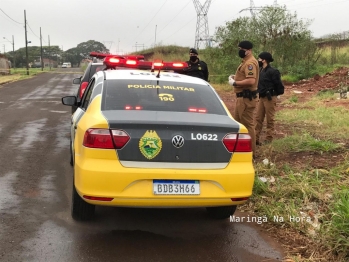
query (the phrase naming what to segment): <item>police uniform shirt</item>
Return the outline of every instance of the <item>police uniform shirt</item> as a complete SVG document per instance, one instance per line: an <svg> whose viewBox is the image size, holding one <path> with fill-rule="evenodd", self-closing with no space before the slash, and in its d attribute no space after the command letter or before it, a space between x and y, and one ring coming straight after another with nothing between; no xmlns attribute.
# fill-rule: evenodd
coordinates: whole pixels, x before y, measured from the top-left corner
<svg viewBox="0 0 349 262"><path fill-rule="evenodd" d="M197 77L202 79L208 81L208 68L206 63L205 62L198 59L198 62L196 63L192 63L191 61L187 61L189 68L185 70L185 74L189 75L190 76Z"/></svg>
<svg viewBox="0 0 349 262"><path fill-rule="evenodd" d="M244 80L248 78L255 78L256 80L254 84L249 87L245 86L236 86L234 87L234 91L235 93L239 93L246 89L253 91L257 90L258 85L259 73L259 67L257 61L251 53L244 58L243 59L237 70L235 74L235 81L240 81Z"/></svg>

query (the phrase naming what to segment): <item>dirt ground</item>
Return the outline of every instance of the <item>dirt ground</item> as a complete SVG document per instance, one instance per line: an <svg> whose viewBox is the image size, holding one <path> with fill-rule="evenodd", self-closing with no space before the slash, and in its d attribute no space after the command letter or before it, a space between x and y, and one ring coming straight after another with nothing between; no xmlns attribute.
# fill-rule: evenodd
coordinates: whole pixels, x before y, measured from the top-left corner
<svg viewBox="0 0 349 262"><path fill-rule="evenodd" d="M279 110L296 108L299 104L308 100L320 93L328 90L337 91L342 83L345 83L349 87L349 68L341 68L333 72L328 73L323 76L316 75L312 78L300 81L296 83L288 83L284 82L285 92L278 101L276 110L279 111ZM281 155L274 155L273 159L279 162L287 161L291 158L297 157L299 166L312 162L315 168L322 168L335 166L337 162L341 162L344 157L340 154L337 155L332 153L330 159L327 154L318 155L311 153L298 152L300 153L292 153L292 155L285 154ZM235 99L236 97L233 92L217 91L232 114L234 111ZM281 138L290 133L289 127L276 122L275 127L275 138ZM326 106L342 106L349 107L349 96L348 99L341 99L325 100ZM281 103L293 96L297 96L298 101L296 105ZM256 157L258 162L262 156L262 152L257 152ZM263 142L263 137L265 129L264 127L260 138ZM348 147L349 145L349 141L344 141ZM303 158L307 159L306 163Z"/></svg>
<svg viewBox="0 0 349 262"><path fill-rule="evenodd" d="M322 76L317 75L312 78L300 81L296 83L284 83L285 88L285 92L278 101L276 110L290 109L298 107L301 103L306 101L317 95L319 92L323 92L327 90L337 91L344 82L345 86L349 86L349 78L348 74L349 68L342 68ZM326 260L330 257L323 255L324 250L306 250L309 245L309 238L294 229L288 228L281 229L270 225L264 225L266 231L285 247L289 254L295 255L299 255L303 258L308 257L319 257L323 256L325 260L311 259L306 261L337 261L335 260ZM281 154L271 153L271 157L274 162L283 163L289 163L292 158L292 166L299 168L312 166L314 168L324 169L334 167L339 163L343 163L345 156L342 152L336 153L325 153L321 154L305 152L297 153L285 153ZM234 92L218 91L218 92L232 114L234 110L235 98ZM276 122L275 129L275 138L281 138L291 133L290 127L281 123ZM330 99L325 101L325 106L344 106L349 108L349 96L348 99ZM257 163L263 160L268 149L261 147L257 147L256 159ZM293 107L291 103L281 103L293 96L297 96L298 101ZM349 141L339 141L346 144L345 147L349 149ZM261 140L263 141L265 128L263 128ZM302 128L302 124L297 128ZM284 260L292 262L292 260ZM308 252L314 252L313 254Z"/></svg>

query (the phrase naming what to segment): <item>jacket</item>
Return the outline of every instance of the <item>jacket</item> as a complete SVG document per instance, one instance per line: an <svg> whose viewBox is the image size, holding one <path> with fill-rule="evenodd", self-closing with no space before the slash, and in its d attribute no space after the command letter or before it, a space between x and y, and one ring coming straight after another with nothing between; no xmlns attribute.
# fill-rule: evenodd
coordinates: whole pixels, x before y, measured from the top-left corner
<svg viewBox="0 0 349 262"><path fill-rule="evenodd" d="M198 57L198 62L196 63L192 63L191 61L187 61L188 67L187 69L183 70L183 74L185 74L191 76L200 78L206 81L208 81L208 78L209 74L207 64L203 61L201 61Z"/></svg>
<svg viewBox="0 0 349 262"><path fill-rule="evenodd" d="M274 68L269 65L268 64L266 68L261 68L259 77L258 88L258 92L260 95L260 97L264 97L267 96L267 90L272 95L277 96L283 94L284 94L284 86L281 80L281 76L279 70L278 70Z"/></svg>

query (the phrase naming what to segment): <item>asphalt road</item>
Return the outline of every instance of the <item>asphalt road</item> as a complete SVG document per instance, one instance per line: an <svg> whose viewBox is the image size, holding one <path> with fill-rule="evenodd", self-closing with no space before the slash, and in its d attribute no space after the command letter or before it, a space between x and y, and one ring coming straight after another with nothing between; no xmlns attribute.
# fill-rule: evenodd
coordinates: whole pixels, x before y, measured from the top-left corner
<svg viewBox="0 0 349 262"><path fill-rule="evenodd" d="M97 207L95 220L91 222L75 222L70 215L72 180L72 168L69 164L69 126L71 108L61 105L61 97L74 94L77 86L72 84L72 79L81 75L78 69L60 69L55 73L44 73L32 78L0 86L0 261L12 262L17 261L138 261L230 261L234 262L281 261L280 245L261 233L260 226L255 223L240 223L227 220L219 221L209 219L204 208L194 209L138 209Z"/></svg>

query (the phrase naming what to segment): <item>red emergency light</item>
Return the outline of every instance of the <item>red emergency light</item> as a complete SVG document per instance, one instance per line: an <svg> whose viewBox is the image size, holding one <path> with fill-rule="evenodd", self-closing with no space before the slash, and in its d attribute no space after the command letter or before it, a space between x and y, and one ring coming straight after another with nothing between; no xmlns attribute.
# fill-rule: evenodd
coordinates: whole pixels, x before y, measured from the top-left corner
<svg viewBox="0 0 349 262"><path fill-rule="evenodd" d="M142 55L128 55L124 56L111 54L95 52L90 52L90 57L95 57L99 59L103 59L107 57L118 57L126 59L140 61L144 61L145 57Z"/></svg>
<svg viewBox="0 0 349 262"><path fill-rule="evenodd" d="M150 70L167 70L167 71L171 70L175 71L181 69L187 68L188 66L186 62L172 62L146 61L131 59L129 57L111 56L107 56L104 60L104 64L105 64L107 68L112 69L118 67L134 68L139 69Z"/></svg>

